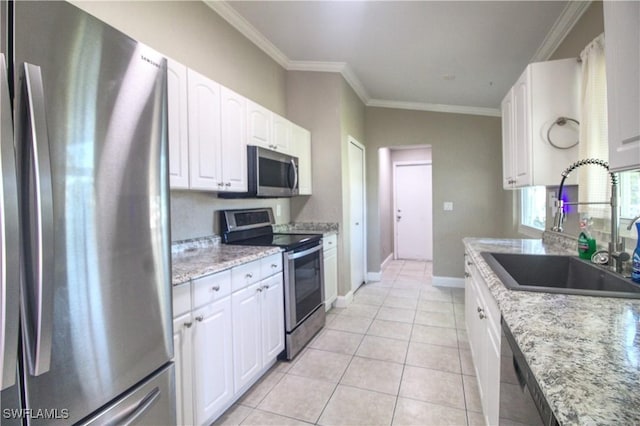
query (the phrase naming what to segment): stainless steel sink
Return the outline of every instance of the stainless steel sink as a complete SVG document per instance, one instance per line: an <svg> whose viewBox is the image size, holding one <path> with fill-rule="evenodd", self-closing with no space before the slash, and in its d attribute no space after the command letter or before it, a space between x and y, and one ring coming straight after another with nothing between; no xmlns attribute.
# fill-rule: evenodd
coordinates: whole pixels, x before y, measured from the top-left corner
<svg viewBox="0 0 640 426"><path fill-rule="evenodd" d="M507 288L514 290L555 293L585 295L607 297L640 298L640 285L633 283L630 279L626 278L574 256L536 255L485 252L481 255Z"/></svg>

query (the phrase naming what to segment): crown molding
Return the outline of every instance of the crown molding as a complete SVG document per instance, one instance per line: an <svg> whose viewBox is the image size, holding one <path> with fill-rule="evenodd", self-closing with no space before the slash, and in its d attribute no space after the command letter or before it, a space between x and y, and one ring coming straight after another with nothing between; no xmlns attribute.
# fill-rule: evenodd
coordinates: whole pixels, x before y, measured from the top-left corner
<svg viewBox="0 0 640 426"><path fill-rule="evenodd" d="M241 15L225 1L211 0L204 0L205 4L221 16L226 21L268 55L281 66L286 69L289 62L289 58Z"/></svg>
<svg viewBox="0 0 640 426"><path fill-rule="evenodd" d="M366 105L369 100L368 93L361 82L348 64L344 62L332 62L310 61L293 61L289 60L286 70L299 71L328 72L340 73L364 104Z"/></svg>
<svg viewBox="0 0 640 426"><path fill-rule="evenodd" d="M375 107L399 109L425 111L462 114L486 116L501 117L501 113L500 109L494 108L464 106L440 104L435 104L415 102L406 102L377 99L372 99L365 105L371 107Z"/></svg>
<svg viewBox="0 0 640 426"><path fill-rule="evenodd" d="M544 61L548 60L556 50L581 17L593 1L573 1L569 1L547 35L538 49L529 62L530 63Z"/></svg>

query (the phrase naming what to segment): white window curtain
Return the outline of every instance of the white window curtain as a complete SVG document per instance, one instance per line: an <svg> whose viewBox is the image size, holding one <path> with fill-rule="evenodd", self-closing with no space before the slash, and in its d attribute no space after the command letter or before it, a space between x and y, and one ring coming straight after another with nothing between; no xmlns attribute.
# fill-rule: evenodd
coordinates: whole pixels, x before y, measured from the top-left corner
<svg viewBox="0 0 640 426"><path fill-rule="evenodd" d="M581 121L579 133L579 159L593 158L608 161L608 134L606 77L605 62L605 39L603 33L586 46L580 55L582 63L581 108ZM604 169L597 166L589 165L578 169L579 202L600 202L610 200L610 181ZM606 218L610 216L609 205L580 205L578 211L592 218Z"/></svg>

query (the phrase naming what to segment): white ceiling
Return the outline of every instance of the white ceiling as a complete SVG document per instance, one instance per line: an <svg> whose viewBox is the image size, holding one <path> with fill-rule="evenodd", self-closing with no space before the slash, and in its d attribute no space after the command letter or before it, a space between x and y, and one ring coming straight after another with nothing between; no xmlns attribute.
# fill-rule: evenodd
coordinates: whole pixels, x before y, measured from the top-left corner
<svg viewBox="0 0 640 426"><path fill-rule="evenodd" d="M542 1L235 1L229 2L207 1L209 5L287 69L341 72L366 105L493 115L499 115L500 101L528 63L547 59L588 6L590 2Z"/></svg>

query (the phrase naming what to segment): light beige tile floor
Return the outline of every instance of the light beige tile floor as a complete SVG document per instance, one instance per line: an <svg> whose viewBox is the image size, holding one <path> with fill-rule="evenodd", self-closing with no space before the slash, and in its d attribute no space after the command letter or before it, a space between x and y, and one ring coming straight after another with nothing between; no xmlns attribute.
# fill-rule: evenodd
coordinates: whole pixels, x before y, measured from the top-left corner
<svg viewBox="0 0 640 426"><path fill-rule="evenodd" d="M482 424L481 405L464 322L464 290L432 287L432 266L431 262L393 261L383 271L381 281L363 285L354 296L354 302L346 309L333 309L328 313L326 326L292 362L279 362L242 398L217 421L215 425L301 425L305 424L328 425L458 425L462 426Z"/></svg>

